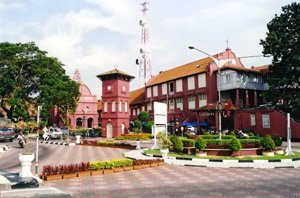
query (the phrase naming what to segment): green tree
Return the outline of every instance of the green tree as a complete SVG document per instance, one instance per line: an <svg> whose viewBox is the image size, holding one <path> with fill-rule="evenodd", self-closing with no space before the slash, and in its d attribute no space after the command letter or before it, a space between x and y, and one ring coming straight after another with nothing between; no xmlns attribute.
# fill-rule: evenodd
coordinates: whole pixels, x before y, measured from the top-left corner
<svg viewBox="0 0 300 198"><path fill-rule="evenodd" d="M282 12L280 15L276 15L267 25L268 31L265 40L261 40L260 44L263 46L263 54L270 54L273 56L272 65L270 66L267 81L269 85L269 89L264 96L275 104L279 98L291 103L290 104L294 107L286 110L291 112L292 116L300 115L300 40L300 3L295 2L282 7Z"/></svg>
<svg viewBox="0 0 300 198"><path fill-rule="evenodd" d="M141 114L138 115L139 120L142 122L148 121L147 120L149 116L149 114L147 112L143 111L139 113Z"/></svg>
<svg viewBox="0 0 300 198"><path fill-rule="evenodd" d="M43 106L41 114L41 118L47 118L49 110L54 107L58 108L58 113L62 115L66 114L66 110L75 111L79 97L79 88L77 83L69 78L66 74L62 63L56 58L47 56L47 52L40 50L34 42L24 43L12 43L4 42L0 44L0 99L1 97L0 105L3 110L7 113L8 117L14 120L29 120L30 116L30 110L35 109L38 104Z"/></svg>

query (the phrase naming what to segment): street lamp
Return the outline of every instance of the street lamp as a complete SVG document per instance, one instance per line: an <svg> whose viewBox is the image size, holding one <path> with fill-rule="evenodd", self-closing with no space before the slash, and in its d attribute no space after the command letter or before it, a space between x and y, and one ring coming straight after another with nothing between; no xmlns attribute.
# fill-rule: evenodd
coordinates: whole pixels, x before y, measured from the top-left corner
<svg viewBox="0 0 300 198"><path fill-rule="evenodd" d="M195 47L191 46L187 47L192 50L195 50L200 52L206 55L212 59L214 61L218 68L218 79L217 77L218 83L218 105L217 109L218 113L218 129L219 139L221 140L222 131L221 130L222 121L221 120L221 108L222 110L221 101L220 84L220 76L221 78L220 72L220 68L228 62L231 61L235 64L235 59L222 59L216 58L209 54Z"/></svg>

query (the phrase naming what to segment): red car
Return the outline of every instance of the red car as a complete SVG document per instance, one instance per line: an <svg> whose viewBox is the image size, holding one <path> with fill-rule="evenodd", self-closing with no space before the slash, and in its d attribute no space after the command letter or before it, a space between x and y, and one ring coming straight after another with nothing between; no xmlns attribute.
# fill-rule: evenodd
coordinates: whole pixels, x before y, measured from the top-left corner
<svg viewBox="0 0 300 198"><path fill-rule="evenodd" d="M0 141L7 140L11 141L11 142L13 141L15 137L15 133L13 128L6 127L2 127L1 129L0 127Z"/></svg>

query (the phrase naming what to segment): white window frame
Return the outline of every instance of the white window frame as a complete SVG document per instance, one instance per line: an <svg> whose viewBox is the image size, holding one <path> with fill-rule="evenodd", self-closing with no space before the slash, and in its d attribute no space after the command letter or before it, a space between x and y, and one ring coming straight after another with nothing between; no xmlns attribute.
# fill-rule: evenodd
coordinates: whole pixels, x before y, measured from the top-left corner
<svg viewBox="0 0 300 198"><path fill-rule="evenodd" d="M176 107L181 110L183 110L183 98L176 98Z"/></svg>
<svg viewBox="0 0 300 198"><path fill-rule="evenodd" d="M158 95L158 86L156 85L154 86L153 87L153 97L159 96Z"/></svg>
<svg viewBox="0 0 300 198"><path fill-rule="evenodd" d="M206 87L206 74L204 73L200 74L198 76L198 87L201 88Z"/></svg>
<svg viewBox="0 0 300 198"><path fill-rule="evenodd" d="M256 115L254 114L250 114L250 125L252 126L256 126Z"/></svg>
<svg viewBox="0 0 300 198"><path fill-rule="evenodd" d="M191 95L193 96L189 96L188 99L189 110L190 109L195 109L195 96Z"/></svg>
<svg viewBox="0 0 300 198"><path fill-rule="evenodd" d="M167 95L167 83L163 83L162 86L162 95Z"/></svg>
<svg viewBox="0 0 300 198"><path fill-rule="evenodd" d="M175 107L174 99L170 99L169 102L169 109L172 113L174 111Z"/></svg>
<svg viewBox="0 0 300 198"><path fill-rule="evenodd" d="M152 109L152 103L150 102L148 103L147 104L147 111L153 110Z"/></svg>
<svg viewBox="0 0 300 198"><path fill-rule="evenodd" d="M265 128L270 128L270 115L268 114L262 114L262 127Z"/></svg>
<svg viewBox="0 0 300 198"><path fill-rule="evenodd" d="M176 92L182 92L183 91L182 86L182 79L178 79L177 81L176 79Z"/></svg>
<svg viewBox="0 0 300 198"><path fill-rule="evenodd" d="M152 96L152 95L151 92L152 94L151 87L148 87L147 90L147 98L151 98Z"/></svg>
<svg viewBox="0 0 300 198"><path fill-rule="evenodd" d="M172 95L174 94L175 89L175 85L174 81L170 82L169 83L169 94ZM171 91L171 87L174 89L172 90ZM171 86L171 85L172 85L172 86Z"/></svg>
<svg viewBox="0 0 300 198"><path fill-rule="evenodd" d="M199 96L199 107L202 107L207 105L207 95L204 93L200 93Z"/></svg>
<svg viewBox="0 0 300 198"><path fill-rule="evenodd" d="M190 76L190 78L189 76L187 82L188 86L188 90L192 90L195 89L195 77L194 76Z"/></svg>

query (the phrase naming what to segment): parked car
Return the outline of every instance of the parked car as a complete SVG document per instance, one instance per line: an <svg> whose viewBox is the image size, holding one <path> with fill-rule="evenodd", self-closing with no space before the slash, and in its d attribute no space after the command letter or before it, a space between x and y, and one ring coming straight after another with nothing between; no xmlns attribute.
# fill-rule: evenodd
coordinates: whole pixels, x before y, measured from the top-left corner
<svg viewBox="0 0 300 198"><path fill-rule="evenodd" d="M14 129L9 127L4 127L0 128L0 140L2 141L9 140L11 142L13 141L16 135Z"/></svg>
<svg viewBox="0 0 300 198"><path fill-rule="evenodd" d="M49 135L51 139L63 138L62 137L63 133L62 132L59 128L50 128L49 131Z"/></svg>

